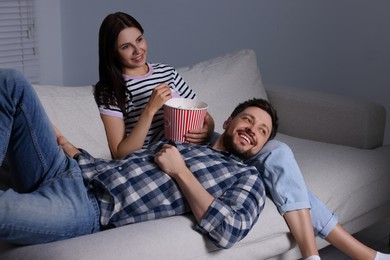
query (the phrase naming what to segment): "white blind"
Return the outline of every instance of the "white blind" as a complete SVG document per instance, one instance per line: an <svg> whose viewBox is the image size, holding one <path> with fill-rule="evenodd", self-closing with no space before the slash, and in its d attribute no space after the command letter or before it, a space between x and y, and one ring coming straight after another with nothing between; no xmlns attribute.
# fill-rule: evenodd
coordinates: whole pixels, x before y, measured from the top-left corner
<svg viewBox="0 0 390 260"><path fill-rule="evenodd" d="M0 68L12 68L17 69L22 72L31 83L39 83L39 67L35 30L34 0L0 0Z"/></svg>

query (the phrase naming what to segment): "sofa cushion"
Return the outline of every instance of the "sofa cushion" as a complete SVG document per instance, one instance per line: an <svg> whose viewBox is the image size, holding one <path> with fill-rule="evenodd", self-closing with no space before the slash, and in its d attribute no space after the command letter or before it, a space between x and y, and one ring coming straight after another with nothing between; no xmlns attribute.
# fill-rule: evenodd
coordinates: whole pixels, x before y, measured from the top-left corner
<svg viewBox="0 0 390 260"><path fill-rule="evenodd" d="M257 65L257 60L256 53L252 50L247 49L234 52L187 67L179 68L178 71L183 78L196 93L199 99L206 102L209 106L208 110L215 120L215 130L221 132L223 123L228 117L238 103L254 97L267 99L267 95L263 85L261 75Z"/></svg>

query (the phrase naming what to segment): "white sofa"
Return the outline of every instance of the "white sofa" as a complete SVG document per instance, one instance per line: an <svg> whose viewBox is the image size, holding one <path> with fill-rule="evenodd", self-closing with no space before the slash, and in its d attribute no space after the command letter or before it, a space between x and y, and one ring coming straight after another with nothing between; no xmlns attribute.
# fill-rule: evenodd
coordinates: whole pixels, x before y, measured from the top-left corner
<svg viewBox="0 0 390 260"><path fill-rule="evenodd" d="M178 69L182 76L197 93L199 99L206 101L209 105L209 110L216 122L216 130L220 131L223 123L237 103L252 97L268 98L278 110L280 121L280 131L276 138L286 143L292 148L309 188L332 210L338 215L340 223L350 232L354 233L390 216L390 145L382 145L385 125L385 109L381 106L370 102L293 88L270 87L265 90L257 64L255 53L251 50L241 50L188 67ZM194 220L191 215L178 216L126 226L90 235L52 243L30 246L15 246L0 241L0 259L49 259L127 259L170 259L296 259L301 256L284 220L278 213L271 200L267 199L265 208L256 224L246 238L230 249L218 249L205 237L193 230ZM74 144L87 150L97 157L110 158L103 127L93 99L91 86L75 87L53 86L34 86L38 93L51 119ZM318 238L318 247L322 248L328 244ZM6 178L7 173L3 172L0 176Z"/></svg>

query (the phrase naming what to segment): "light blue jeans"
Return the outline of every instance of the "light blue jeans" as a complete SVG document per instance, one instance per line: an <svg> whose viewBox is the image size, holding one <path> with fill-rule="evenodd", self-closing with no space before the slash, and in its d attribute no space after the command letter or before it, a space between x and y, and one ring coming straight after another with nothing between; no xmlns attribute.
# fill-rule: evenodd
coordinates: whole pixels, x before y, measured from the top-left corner
<svg viewBox="0 0 390 260"><path fill-rule="evenodd" d="M87 191L83 183L79 167L76 161L66 156L57 143L55 135L50 122L36 94L23 75L14 70L0 69L0 164L4 161L6 153L15 188L0 192L0 238L19 244L30 244L43 243L70 238L99 231L99 210L96 201Z"/></svg>
<svg viewBox="0 0 390 260"><path fill-rule="evenodd" d="M331 232L338 222L337 218L312 192L308 190L298 165L290 148L285 144L276 140L269 140L257 156L246 162L257 167L263 178L264 182L271 197L281 215L289 211L309 208L311 213L312 223L315 235L324 238Z"/></svg>

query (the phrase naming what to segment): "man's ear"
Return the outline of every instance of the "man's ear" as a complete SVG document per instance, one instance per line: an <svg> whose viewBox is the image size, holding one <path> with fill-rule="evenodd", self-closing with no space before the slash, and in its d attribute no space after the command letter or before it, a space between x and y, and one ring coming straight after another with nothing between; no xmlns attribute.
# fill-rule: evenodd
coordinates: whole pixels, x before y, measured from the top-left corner
<svg viewBox="0 0 390 260"><path fill-rule="evenodd" d="M228 119L224 121L223 125L223 129L226 130L230 124L232 120L232 119L230 116Z"/></svg>

